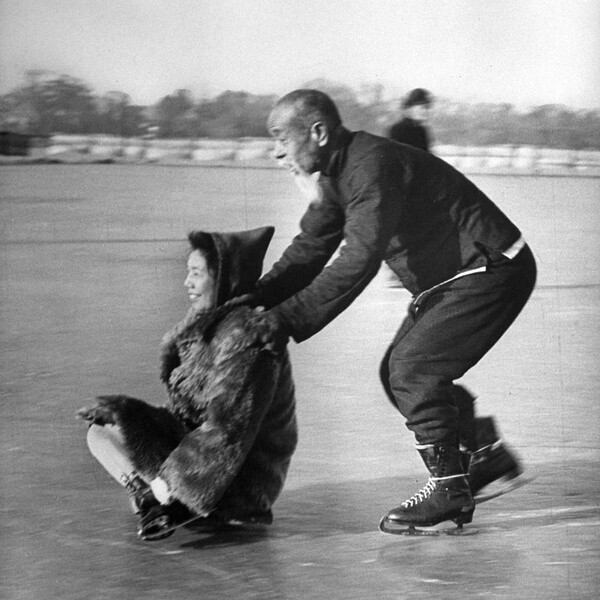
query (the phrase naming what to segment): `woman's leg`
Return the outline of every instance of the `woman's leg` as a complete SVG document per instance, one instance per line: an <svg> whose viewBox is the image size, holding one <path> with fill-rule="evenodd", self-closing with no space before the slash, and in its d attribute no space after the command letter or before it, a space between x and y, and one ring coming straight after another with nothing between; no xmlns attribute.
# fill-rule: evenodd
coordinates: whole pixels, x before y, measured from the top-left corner
<svg viewBox="0 0 600 600"><path fill-rule="evenodd" d="M177 520L172 514L172 506L161 506L154 496L148 484L136 471L126 452L122 434L118 426L110 425L101 426L92 424L88 430L87 441L90 452L113 478L129 492L133 513L140 515L140 523L137 534L144 540L161 540L173 534L172 524ZM187 511L177 502L174 510L181 512L183 510L187 517Z"/></svg>
<svg viewBox="0 0 600 600"><path fill-rule="evenodd" d="M87 435L87 443L91 453L112 477L125 487L127 478L136 472L133 465L127 456L121 433L118 426L110 425L98 426L100 425L90 425Z"/></svg>
<svg viewBox="0 0 600 600"><path fill-rule="evenodd" d="M147 483L136 471L126 452L121 432L118 426L108 425L101 426L92 424L88 430L87 443L91 453L111 476L130 493L132 510L137 514L141 513L158 504Z"/></svg>

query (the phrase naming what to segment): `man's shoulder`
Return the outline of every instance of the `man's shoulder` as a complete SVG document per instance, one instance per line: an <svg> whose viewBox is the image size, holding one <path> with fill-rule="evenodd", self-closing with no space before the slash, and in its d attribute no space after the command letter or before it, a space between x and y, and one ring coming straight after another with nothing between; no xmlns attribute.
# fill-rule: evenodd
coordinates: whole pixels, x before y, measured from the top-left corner
<svg viewBox="0 0 600 600"><path fill-rule="evenodd" d="M389 138L384 137L362 130L357 131L353 132L354 134L352 139L351 146L376 145L381 143L385 144L390 142Z"/></svg>
<svg viewBox="0 0 600 600"><path fill-rule="evenodd" d="M382 160L385 162L386 158L395 157L404 154L406 149L389 138L377 135L361 130L351 131L344 129L343 134L340 138L327 167L323 170L323 174L328 177L332 177L336 180L343 180L360 166L366 167L368 170Z"/></svg>
<svg viewBox="0 0 600 600"><path fill-rule="evenodd" d="M405 152L405 148L399 145L389 138L377 135L364 131L355 131L348 153L350 159L355 159L371 153L378 153L382 155L389 153L393 154Z"/></svg>
<svg viewBox="0 0 600 600"><path fill-rule="evenodd" d="M385 169L403 170L410 167L413 161L411 148L388 138L379 136L365 131L356 131L348 150L346 165L346 173L349 175L357 169L370 172L374 170Z"/></svg>
<svg viewBox="0 0 600 600"><path fill-rule="evenodd" d="M340 179L350 185L355 179L355 174L361 180L364 176L371 177L392 176L407 181L418 177L424 180L434 178L449 185L461 185L468 179L451 165L436 155L410 145L363 131L355 131L348 150L344 169Z"/></svg>

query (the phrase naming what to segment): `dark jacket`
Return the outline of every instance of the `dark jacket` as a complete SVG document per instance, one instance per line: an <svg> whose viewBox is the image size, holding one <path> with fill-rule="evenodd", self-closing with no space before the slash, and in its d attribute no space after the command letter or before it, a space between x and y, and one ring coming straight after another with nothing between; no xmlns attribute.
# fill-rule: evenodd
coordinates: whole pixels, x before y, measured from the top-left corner
<svg viewBox="0 0 600 600"><path fill-rule="evenodd" d="M411 118L405 117L393 125L390 129L389 134L389 138L400 143L403 143L425 151L429 151L430 145L429 135L425 126Z"/></svg>
<svg viewBox="0 0 600 600"><path fill-rule="evenodd" d="M137 470L147 481L159 476L166 481L173 496L201 516L216 510L227 516L242 518L246 515L268 511L282 489L297 440L294 387L287 350L277 353L266 350L251 319L256 314L248 306L201 311L191 308L185 318L163 337L161 377L167 386L169 399L165 407L156 408L133 398L123 400L123 415L120 422L129 456ZM219 263L218 282L219 302L252 290L262 268L262 261L273 232L272 227L232 234L212 234L218 251Z"/></svg>
<svg viewBox="0 0 600 600"><path fill-rule="evenodd" d="M376 274L384 259L409 291L415 295L464 271L486 265L489 252L503 252L519 239L520 231L483 192L450 165L434 155L363 132L350 132L343 129L328 164L318 180L323 192L322 199L310 204L300 223L301 230L279 260L259 282L259 290L267 306L271 307L295 340L302 341L320 330L345 309L357 297ZM343 240L339 255L330 265L323 268Z"/></svg>

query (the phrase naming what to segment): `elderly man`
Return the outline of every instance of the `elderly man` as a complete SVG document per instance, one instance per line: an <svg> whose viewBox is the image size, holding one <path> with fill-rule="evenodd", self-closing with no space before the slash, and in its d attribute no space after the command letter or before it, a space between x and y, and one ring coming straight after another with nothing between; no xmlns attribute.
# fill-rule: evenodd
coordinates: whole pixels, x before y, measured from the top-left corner
<svg viewBox="0 0 600 600"><path fill-rule="evenodd" d="M473 367L498 340L523 308L535 284L536 270L534 259L519 230L483 192L448 164L433 155L368 133L348 131L342 124L336 106L328 96L316 90L299 89L279 99L269 117L268 128L275 142L275 157L299 179L317 181L316 192L300 222L301 231L268 273L262 277L249 301L266 306L265 320L271 327L264 332L276 343L291 337L300 343L323 328L352 303L371 281L384 259L413 296L408 312L386 354L380 371L387 396L405 417L430 476L424 488L383 517L380 528L389 533L413 532L451 520L461 527L472 520L476 498L485 486L502 478L516 478L522 473L519 463L498 438L492 418L474 419L473 395L453 383ZM339 246L339 256L325 269L325 265ZM461 447L471 456L470 466Z"/></svg>

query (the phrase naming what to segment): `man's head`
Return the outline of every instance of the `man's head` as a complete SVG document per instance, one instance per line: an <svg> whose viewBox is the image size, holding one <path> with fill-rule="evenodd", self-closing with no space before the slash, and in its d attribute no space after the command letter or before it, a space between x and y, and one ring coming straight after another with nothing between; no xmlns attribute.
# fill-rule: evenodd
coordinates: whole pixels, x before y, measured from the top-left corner
<svg viewBox="0 0 600 600"><path fill-rule="evenodd" d="M415 88L409 92L402 102L402 106L406 115L418 122L424 122L428 120L433 102L433 97L428 90L421 88Z"/></svg>
<svg viewBox="0 0 600 600"><path fill-rule="evenodd" d="M331 142L341 124L341 120L336 106L329 96L317 90L299 89L284 96L278 100L269 117L267 125L270 134L275 140L274 157L294 174L310 174L320 170L328 159Z"/></svg>

